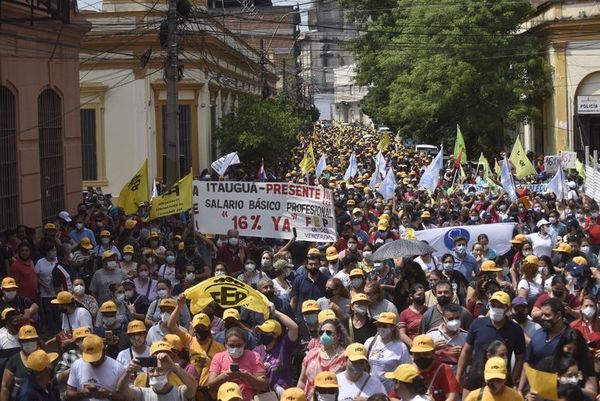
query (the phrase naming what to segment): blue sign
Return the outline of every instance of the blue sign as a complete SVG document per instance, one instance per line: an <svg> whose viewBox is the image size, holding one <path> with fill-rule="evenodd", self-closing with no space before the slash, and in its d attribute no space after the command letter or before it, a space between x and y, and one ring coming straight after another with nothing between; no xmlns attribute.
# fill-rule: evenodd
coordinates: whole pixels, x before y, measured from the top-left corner
<svg viewBox="0 0 600 401"><path fill-rule="evenodd" d="M452 250L454 247L454 239L461 236L465 238L468 244L470 239L470 232L463 228L452 228L447 231L444 235L444 244L448 250Z"/></svg>

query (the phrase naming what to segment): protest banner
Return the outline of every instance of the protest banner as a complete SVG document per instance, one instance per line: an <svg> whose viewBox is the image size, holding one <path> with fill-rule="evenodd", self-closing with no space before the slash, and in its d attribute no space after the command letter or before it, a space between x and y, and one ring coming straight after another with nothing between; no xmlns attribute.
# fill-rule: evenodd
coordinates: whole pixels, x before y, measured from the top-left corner
<svg viewBox="0 0 600 401"><path fill-rule="evenodd" d="M577 154L576 152L568 151L561 151L560 153L562 168L565 169L575 169L576 167Z"/></svg>
<svg viewBox="0 0 600 401"><path fill-rule="evenodd" d="M289 239L295 236L300 240L323 242L333 242L337 240L336 224L332 191L321 187L274 182L256 182L194 181L193 192L193 209L195 230L202 233L225 234L230 229L237 229L242 236Z"/></svg>
<svg viewBox="0 0 600 401"><path fill-rule="evenodd" d="M515 223L498 223L496 224L488 224L468 226L459 226L417 231L415 233L417 239L427 241L436 251L434 255L439 256L452 251L454 247L453 241L457 237L462 236L466 238L468 242L467 249L471 249L473 243L477 241L477 237L481 234L487 234L489 241L489 247L495 249L498 255L502 255L510 249L513 230Z"/></svg>
<svg viewBox="0 0 600 401"><path fill-rule="evenodd" d="M201 312L210 303L214 301L224 309L238 307L242 307L263 314L264 318L268 318L269 314L268 299L260 292L248 285L232 277L225 275L211 277L192 287L187 289L184 293L187 299L191 300L191 312L194 314Z"/></svg>
<svg viewBox="0 0 600 401"><path fill-rule="evenodd" d="M153 220L157 218L184 212L190 209L192 205L192 198L191 194L193 178L191 171L190 173L177 182L166 192L152 199L150 211L149 220Z"/></svg>
<svg viewBox="0 0 600 401"><path fill-rule="evenodd" d="M557 155L550 155L544 157L544 171L548 174L555 174L558 169L561 165L562 161L561 156Z"/></svg>

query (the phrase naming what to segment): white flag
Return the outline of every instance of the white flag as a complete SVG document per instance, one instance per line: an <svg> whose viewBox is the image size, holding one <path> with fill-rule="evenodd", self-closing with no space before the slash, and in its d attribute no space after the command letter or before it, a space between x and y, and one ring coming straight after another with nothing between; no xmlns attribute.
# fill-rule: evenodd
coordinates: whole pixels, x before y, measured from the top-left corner
<svg viewBox="0 0 600 401"><path fill-rule="evenodd" d="M377 167L375 171L373 174L369 183L369 188L374 189L375 189L376 185L381 181L379 170Z"/></svg>
<svg viewBox="0 0 600 401"><path fill-rule="evenodd" d="M343 178L344 181L348 181L349 179L354 177L357 173L357 162L356 157L354 152L353 152L350 157L348 167Z"/></svg>
<svg viewBox="0 0 600 401"><path fill-rule="evenodd" d="M211 168L217 172L220 176L224 176L227 169L230 165L240 164L240 161L237 152L232 152L220 158L211 164Z"/></svg>
<svg viewBox="0 0 600 401"><path fill-rule="evenodd" d="M375 159L376 168L383 179L386 169L386 165L387 163L381 151L379 151L376 156Z"/></svg>
<svg viewBox="0 0 600 401"><path fill-rule="evenodd" d="M381 194L386 201L393 198L396 186L396 182L394 172L391 166L388 170L386 175L380 187L377 191Z"/></svg>
<svg viewBox="0 0 600 401"><path fill-rule="evenodd" d="M505 155L501 169L501 184L503 188L507 193L512 202L516 201L517 197L514 182L512 178L512 174L510 170L510 165Z"/></svg>
<svg viewBox="0 0 600 401"><path fill-rule="evenodd" d="M316 176L319 177L320 177L322 173L325 169L327 165L326 156L325 154L322 154L321 158L320 158L318 163L316 167Z"/></svg>
<svg viewBox="0 0 600 401"><path fill-rule="evenodd" d="M151 198L154 198L158 196L158 192L157 188L156 179L154 179L153 182L152 193Z"/></svg>
<svg viewBox="0 0 600 401"><path fill-rule="evenodd" d="M547 190L553 192L556 196L558 200L563 200L565 197L565 180L563 172L560 164L557 171L554 176L548 184Z"/></svg>
<svg viewBox="0 0 600 401"><path fill-rule="evenodd" d="M427 189L431 192L434 192L438 184L439 180L440 172L443 168L443 145L439 152L433 160L431 164L427 167L421 178L419 182L418 187Z"/></svg>

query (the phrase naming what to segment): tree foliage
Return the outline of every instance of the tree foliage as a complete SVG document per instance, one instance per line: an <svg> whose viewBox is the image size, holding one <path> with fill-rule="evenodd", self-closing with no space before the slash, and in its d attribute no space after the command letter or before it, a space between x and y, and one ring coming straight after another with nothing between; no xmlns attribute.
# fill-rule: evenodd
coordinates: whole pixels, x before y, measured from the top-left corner
<svg viewBox="0 0 600 401"><path fill-rule="evenodd" d="M551 93L551 68L545 59L543 44L536 36L519 32L519 27L531 10L530 2L510 0L483 1L479 0L402 0L381 2L385 7L378 7L373 0L339 0L357 20L363 17L365 33L353 42L352 47L358 62L358 79L360 84L373 86L363 103L363 110L376 121L392 126L402 134L411 136L438 144L441 138L454 138L456 123L460 124L468 146L472 148L485 149L501 145L506 128L515 128L519 122L540 118L542 99Z"/></svg>
<svg viewBox="0 0 600 401"><path fill-rule="evenodd" d="M282 102L271 100L263 100L255 96L249 96L242 98L235 113L225 116L221 120L221 125L217 130L216 135L223 153L237 151L240 158L246 164L258 166L263 157L267 166L275 165L285 158L293 142L303 127L303 119L295 115L293 110L286 108Z"/></svg>

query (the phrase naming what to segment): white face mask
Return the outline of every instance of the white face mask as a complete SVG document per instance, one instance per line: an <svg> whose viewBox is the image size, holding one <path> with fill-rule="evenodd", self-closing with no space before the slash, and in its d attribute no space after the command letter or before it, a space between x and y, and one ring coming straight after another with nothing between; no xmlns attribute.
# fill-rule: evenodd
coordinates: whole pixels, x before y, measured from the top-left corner
<svg viewBox="0 0 600 401"><path fill-rule="evenodd" d="M584 316L589 319L593 317L593 316L596 312L596 308L595 308L592 306L587 306L583 308L582 307L581 311Z"/></svg>
<svg viewBox="0 0 600 401"><path fill-rule="evenodd" d="M234 247L238 245L239 243L239 238L235 237L233 237L228 239L228 243L230 246L234 246Z"/></svg>
<svg viewBox="0 0 600 401"><path fill-rule="evenodd" d="M116 269L118 265L116 261L110 261L106 262L106 268L110 270L112 270Z"/></svg>
<svg viewBox="0 0 600 401"><path fill-rule="evenodd" d="M255 265L253 264L246 264L245 266L245 270L248 272L253 272L255 269Z"/></svg>
<svg viewBox="0 0 600 401"><path fill-rule="evenodd" d="M101 239L102 244L107 245L110 243L110 238L105 237Z"/></svg>
<svg viewBox="0 0 600 401"><path fill-rule="evenodd" d="M217 276L223 275L227 274L223 271L222 270L218 270L217 272L216 270L214 275Z"/></svg>
<svg viewBox="0 0 600 401"><path fill-rule="evenodd" d="M73 288L74 293L77 295L83 295L85 292L85 287L82 285L75 285Z"/></svg>
<svg viewBox="0 0 600 401"><path fill-rule="evenodd" d="M367 251L363 252L363 257L365 257L365 258L371 255L373 253L370 251Z"/></svg>
<svg viewBox="0 0 600 401"><path fill-rule="evenodd" d="M244 348L242 347L227 347L227 350L231 358L235 358L235 359L239 358L243 355L244 351Z"/></svg>
<svg viewBox="0 0 600 401"><path fill-rule="evenodd" d="M159 391L163 389L168 382L168 379L166 375L162 375L158 376L153 376L149 378L149 384L154 391Z"/></svg>
<svg viewBox="0 0 600 401"><path fill-rule="evenodd" d="M17 293L17 292L13 290L11 291L4 291L4 293L5 297L9 300L13 300L16 297Z"/></svg>
<svg viewBox="0 0 600 401"><path fill-rule="evenodd" d="M76 226L77 230L82 230L84 226L82 223L76 223Z"/></svg>
<svg viewBox="0 0 600 401"><path fill-rule="evenodd" d="M489 314L490 312L490 319L495 322L497 322L501 321L504 317L505 313L505 309L502 308L490 307Z"/></svg>
<svg viewBox="0 0 600 401"><path fill-rule="evenodd" d="M352 251L355 251L357 248L357 244L355 243L350 243L352 244L348 244L348 249Z"/></svg>
<svg viewBox="0 0 600 401"><path fill-rule="evenodd" d="M324 394L318 393L317 396L317 401L335 401L337 397L337 394Z"/></svg>
<svg viewBox="0 0 600 401"><path fill-rule="evenodd" d="M446 327L449 331L453 332L457 332L460 329L461 325L461 321L458 319L454 319L446 322Z"/></svg>
<svg viewBox="0 0 600 401"><path fill-rule="evenodd" d="M167 312L163 312L160 314L161 320L164 324L167 324L169 319L171 315L171 313Z"/></svg>
<svg viewBox="0 0 600 401"><path fill-rule="evenodd" d="M128 262L132 260L133 259L133 255L129 254L127 254L123 256L123 259Z"/></svg>
<svg viewBox="0 0 600 401"><path fill-rule="evenodd" d="M165 289L159 289L161 290L157 290L157 294L160 299L161 297L161 299L166 297L167 295L167 290Z"/></svg>
<svg viewBox="0 0 600 401"><path fill-rule="evenodd" d="M581 252L588 254L590 250L590 247L588 246L583 246L581 247L580 248Z"/></svg>
<svg viewBox="0 0 600 401"><path fill-rule="evenodd" d="M37 350L38 346L37 347L37 342L31 341L27 342L25 342L20 345L22 345L22 349L24 352L24 353L28 355Z"/></svg>
<svg viewBox="0 0 600 401"><path fill-rule="evenodd" d="M559 379L559 383L562 384L570 384L577 385L579 381L580 380L576 377L560 377Z"/></svg>
<svg viewBox="0 0 600 401"><path fill-rule="evenodd" d="M125 298L125 294L118 294L115 298L117 304L122 304L124 302Z"/></svg>
<svg viewBox="0 0 600 401"><path fill-rule="evenodd" d="M128 290L126 291L125 292L125 296L130 299L132 299L134 297L135 293L136 292L132 290Z"/></svg>
<svg viewBox="0 0 600 401"><path fill-rule="evenodd" d="M193 281L195 278L195 273L191 272L187 272L189 273L186 273L186 280L191 281Z"/></svg>
<svg viewBox="0 0 600 401"><path fill-rule="evenodd" d="M355 305L353 309L356 314L362 315L366 315L368 311L368 309L366 305Z"/></svg>
<svg viewBox="0 0 600 401"><path fill-rule="evenodd" d="M360 287L363 283L363 279L361 278L354 278L352 279L351 280L351 285L355 288L356 288Z"/></svg>

